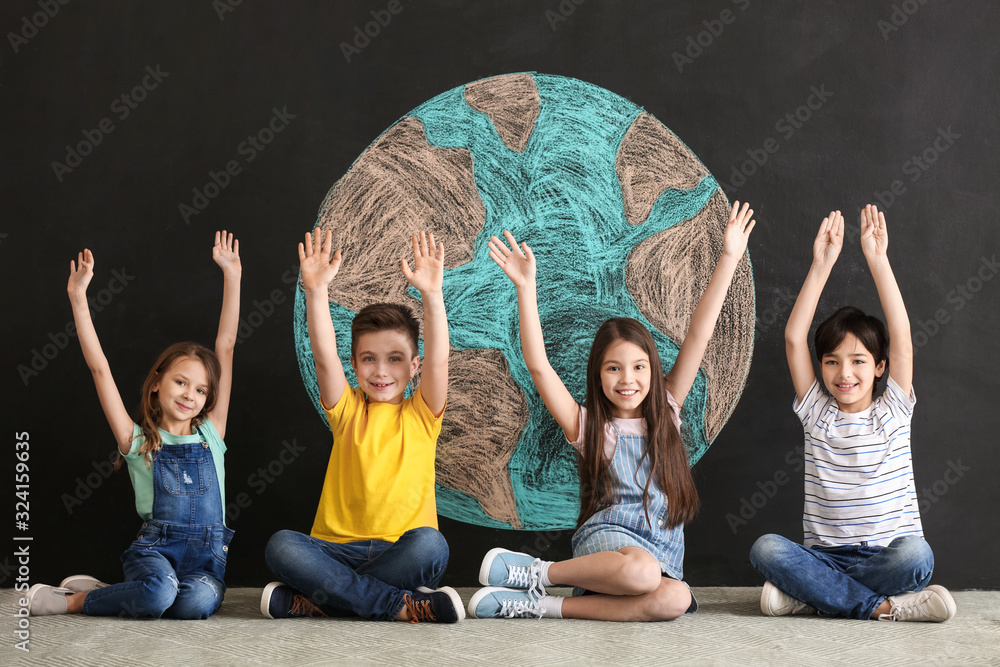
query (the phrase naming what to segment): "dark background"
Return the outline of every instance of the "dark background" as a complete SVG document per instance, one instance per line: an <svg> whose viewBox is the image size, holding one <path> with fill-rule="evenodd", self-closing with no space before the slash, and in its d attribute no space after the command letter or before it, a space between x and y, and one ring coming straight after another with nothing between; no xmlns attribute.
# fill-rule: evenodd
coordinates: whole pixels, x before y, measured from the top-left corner
<svg viewBox="0 0 1000 667"><path fill-rule="evenodd" d="M890 255L914 327L916 408L913 424L913 458L925 532L937 556L935 582L957 588L1000 587L995 419L1000 370L995 342L1000 320L997 252L999 12L992 2L779 2L714 0L694 2L401 2L399 14L386 13L387 2L169 3L51 2L49 18L37 2L17 0L0 9L0 118L3 200L0 252L4 283L4 470L12 470L17 432L29 432L31 520L27 532L13 527L13 474L4 474L5 534L30 535L30 582L53 582L82 571L113 582L121 576L118 558L139 527L127 473L100 474L114 445L77 342L60 333L73 318L65 291L69 260L88 246L98 262L89 295L108 290L94 320L127 407L135 408L143 379L156 355L170 343L190 338L213 345L221 299L222 275L210 258L214 230L235 230L243 259L242 316L259 311L238 350L227 441L228 500L245 491L252 503L229 517L235 530L227 583L259 587L271 579L262 557L267 538L279 528L310 530L331 442L302 385L293 348L291 290L297 268L295 245L312 223L326 191L381 132L415 106L450 88L492 75L528 70L570 76L602 86L644 107L680 136L734 197L754 203L758 224L750 241L758 311L754 358L741 403L695 472L704 504L700 515L687 529L686 579L693 585L760 585L746 558L755 537L770 531L801 540L802 478L796 451L802 439L783 353L783 325L809 264L815 229L828 210L842 208L855 226L859 208L879 195L890 225ZM441 519L453 553L446 584L474 585L480 557L492 546L526 549L548 558L568 557L570 531L545 533L498 531ZM847 302L879 312L876 292L851 229L818 311L820 319ZM187 224L179 211L231 159L243 169ZM60 181L52 166L108 117L115 128ZM238 146L269 123L275 108L296 116L250 163ZM125 118L114 100L141 83L148 67L168 73ZM348 62L343 49L374 17L391 18ZM0 555L0 586L14 586L16 541ZM273 477L256 472L278 459L287 442L303 449ZM114 269L128 284L111 283Z"/></svg>

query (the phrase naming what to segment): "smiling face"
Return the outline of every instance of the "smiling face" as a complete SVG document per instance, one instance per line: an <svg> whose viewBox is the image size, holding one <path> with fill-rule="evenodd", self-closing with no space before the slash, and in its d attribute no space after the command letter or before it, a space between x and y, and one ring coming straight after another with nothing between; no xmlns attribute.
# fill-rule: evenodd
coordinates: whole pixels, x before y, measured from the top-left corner
<svg viewBox="0 0 1000 667"><path fill-rule="evenodd" d="M361 334L358 338L355 353L351 358L351 364L358 378L359 387L368 397L370 401L395 404L402 403L405 388L417 371L420 361L407 333L399 330L384 330Z"/></svg>
<svg viewBox="0 0 1000 667"><path fill-rule="evenodd" d="M209 389L209 378L204 365L200 360L190 357L181 357L164 371L161 378L152 387L158 401L160 410L159 427L176 435L189 435L191 431L190 420L201 413L207 401Z"/></svg>
<svg viewBox="0 0 1000 667"><path fill-rule="evenodd" d="M642 348L634 343L621 339L617 339L609 345L602 360L600 371L602 389L605 396L613 405L614 415L619 418L641 418L641 404L648 394L651 376L650 363L648 356Z"/></svg>
<svg viewBox="0 0 1000 667"><path fill-rule="evenodd" d="M873 356L857 337L848 332L838 347L822 357L821 364L823 381L827 389L837 402L841 412L854 413L867 409L873 401L873 387L877 378L881 377L885 369L885 362L875 363Z"/></svg>

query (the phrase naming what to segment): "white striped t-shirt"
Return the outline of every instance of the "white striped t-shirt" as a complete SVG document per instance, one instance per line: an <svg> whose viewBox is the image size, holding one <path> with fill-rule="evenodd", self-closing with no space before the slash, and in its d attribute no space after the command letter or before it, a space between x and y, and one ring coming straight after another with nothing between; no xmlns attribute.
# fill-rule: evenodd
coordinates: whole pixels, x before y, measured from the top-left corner
<svg viewBox="0 0 1000 667"><path fill-rule="evenodd" d="M907 535L923 536L913 475L910 447L910 424L915 397L912 391L907 397L890 375L885 393L866 410L856 413L841 412L835 399L821 391L819 381L814 381L800 404L793 400L793 409L804 426L805 494L803 525L805 546L833 546L865 542L873 546L886 546L896 537Z"/></svg>

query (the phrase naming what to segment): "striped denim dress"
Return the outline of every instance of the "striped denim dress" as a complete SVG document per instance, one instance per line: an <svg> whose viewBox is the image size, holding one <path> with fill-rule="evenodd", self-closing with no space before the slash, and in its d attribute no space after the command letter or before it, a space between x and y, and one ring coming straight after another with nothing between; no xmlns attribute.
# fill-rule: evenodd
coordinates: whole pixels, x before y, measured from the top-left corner
<svg viewBox="0 0 1000 667"><path fill-rule="evenodd" d="M650 483L648 512L651 525L647 522L643 499L643 489L650 474L649 460L642 457L645 451L645 437L638 435L623 435L612 421L612 426L617 434L617 442L609 470L612 479L613 495L612 505L594 514L577 530L572 539L573 557L608 551L615 551L628 546L640 547L655 557L660 562L662 573L678 580L682 580L684 548L683 524L673 528L667 528L668 503L666 495L660 488L655 479Z"/></svg>

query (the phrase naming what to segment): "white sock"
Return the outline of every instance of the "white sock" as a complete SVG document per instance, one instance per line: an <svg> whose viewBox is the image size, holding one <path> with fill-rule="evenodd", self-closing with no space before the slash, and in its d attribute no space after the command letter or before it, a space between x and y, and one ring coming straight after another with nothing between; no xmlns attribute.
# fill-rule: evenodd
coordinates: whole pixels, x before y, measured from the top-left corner
<svg viewBox="0 0 1000 667"><path fill-rule="evenodd" d="M561 611L564 598L559 596L550 596L546 595L539 599L539 605L543 612L543 617L550 618L563 618Z"/></svg>
<svg viewBox="0 0 1000 667"><path fill-rule="evenodd" d="M549 571L549 567L554 563L551 561L542 561L540 565L540 582L543 587L549 587L553 585L548 575Z"/></svg>

